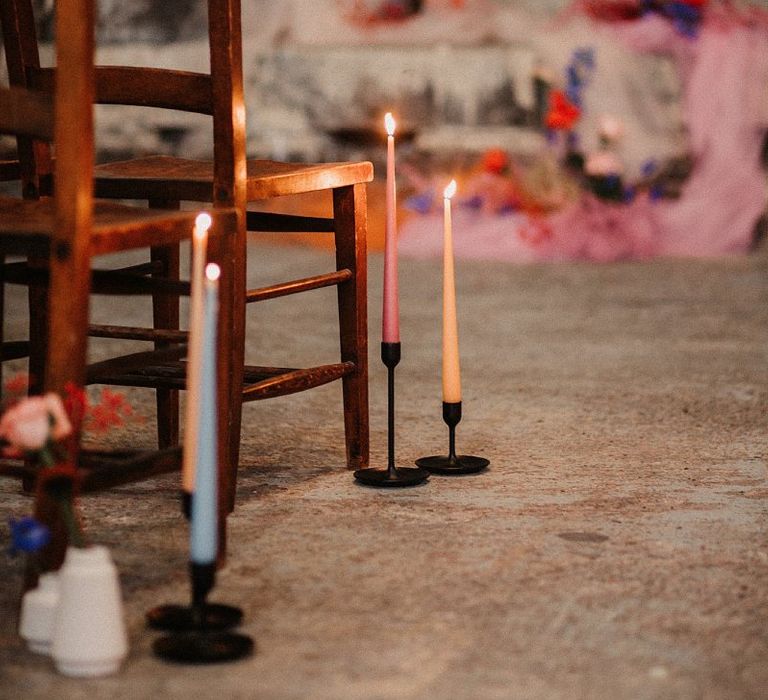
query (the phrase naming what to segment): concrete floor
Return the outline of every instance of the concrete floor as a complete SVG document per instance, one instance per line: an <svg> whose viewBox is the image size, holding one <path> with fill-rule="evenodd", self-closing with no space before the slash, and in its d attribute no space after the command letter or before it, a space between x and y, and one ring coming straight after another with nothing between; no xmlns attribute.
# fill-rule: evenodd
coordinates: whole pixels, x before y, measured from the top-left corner
<svg viewBox="0 0 768 700"><path fill-rule="evenodd" d="M458 272L465 417L459 428L459 449L491 458L489 472L464 478L432 478L426 486L391 493L358 487L343 467L339 386L246 407L237 511L231 518L231 552L214 597L245 608L245 629L259 645L254 658L232 665L190 668L166 665L153 658L142 614L156 603L185 600L186 525L178 513L175 475L85 499L81 506L93 540L108 545L120 570L131 642L131 655L119 675L96 681L73 681L57 675L49 660L27 652L14 633L22 562L0 553L0 698L633 698L743 699L768 697L768 475L766 469L768 386L767 256L600 266L576 264L522 267L460 262ZM401 464L443 450L446 436L439 414L440 272L437 262L401 262L403 361L398 371L398 453ZM334 357L333 292L307 294L304 304L276 301L250 310L252 356L265 364ZM381 259L371 258L372 432L374 464L384 463L384 375L378 359ZM328 254L320 249L253 247L253 276L265 268L276 279L289 267L299 277ZM0 482L2 520L27 513L30 504L8 480ZM130 395L151 419L117 438L150 443L152 400L138 393ZM23 326L23 296L12 305L18 331ZM114 317L115 307L101 301L96 313ZM137 304L125 310L134 322L144 318ZM304 347L284 357L298 337Z"/></svg>

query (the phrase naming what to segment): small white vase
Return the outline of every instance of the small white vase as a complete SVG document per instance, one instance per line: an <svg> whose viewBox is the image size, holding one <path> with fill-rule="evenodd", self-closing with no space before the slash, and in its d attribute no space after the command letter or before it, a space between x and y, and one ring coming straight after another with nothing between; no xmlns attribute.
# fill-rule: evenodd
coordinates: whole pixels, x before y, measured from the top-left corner
<svg viewBox="0 0 768 700"><path fill-rule="evenodd" d="M59 599L59 579L57 571L40 575L37 588L27 591L22 600L21 612L19 626L19 633L33 652L50 655L53 634Z"/></svg>
<svg viewBox="0 0 768 700"><path fill-rule="evenodd" d="M118 670L127 654L128 647L118 575L107 548L102 546L93 546L86 548L70 547L67 551L64 563L59 573L60 597L52 644L52 655L58 670L65 675L79 677L94 677L112 674Z"/></svg>

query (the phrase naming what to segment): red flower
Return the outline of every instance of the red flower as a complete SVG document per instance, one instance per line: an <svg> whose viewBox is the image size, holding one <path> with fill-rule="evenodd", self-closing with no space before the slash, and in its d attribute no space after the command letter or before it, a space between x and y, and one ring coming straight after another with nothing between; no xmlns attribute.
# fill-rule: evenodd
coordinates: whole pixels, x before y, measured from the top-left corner
<svg viewBox="0 0 768 700"><path fill-rule="evenodd" d="M65 386L64 393L64 401L65 409L70 418L76 434L80 432L87 406L87 400L85 390L71 382Z"/></svg>
<svg viewBox="0 0 768 700"><path fill-rule="evenodd" d="M597 20L608 21L618 21L636 19L642 15L640 4L637 0L582 0L577 4L586 14Z"/></svg>
<svg viewBox="0 0 768 700"><path fill-rule="evenodd" d="M7 395L12 395L15 397L19 397L27 393L30 381L30 376L25 373L19 373L5 381L4 392Z"/></svg>
<svg viewBox="0 0 768 700"><path fill-rule="evenodd" d="M124 426L127 420L133 417L133 409L126 399L124 395L106 388L102 390L100 402L89 407L87 418L88 418L87 428L94 432L105 432L111 428Z"/></svg>
<svg viewBox="0 0 768 700"><path fill-rule="evenodd" d="M549 129L566 130L571 129L580 116L581 112L577 106L570 102L563 91L559 90L553 90L550 96L550 109L546 117L546 124Z"/></svg>
<svg viewBox="0 0 768 700"><path fill-rule="evenodd" d="M484 151L482 158L482 168L484 171L496 174L500 174L509 166L509 158L507 154L503 149L497 148L492 148Z"/></svg>

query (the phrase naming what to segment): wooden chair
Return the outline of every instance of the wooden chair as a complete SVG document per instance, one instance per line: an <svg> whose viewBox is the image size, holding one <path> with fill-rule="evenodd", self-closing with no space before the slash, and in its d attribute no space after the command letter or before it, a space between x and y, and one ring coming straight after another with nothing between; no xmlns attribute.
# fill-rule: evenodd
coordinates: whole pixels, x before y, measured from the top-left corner
<svg viewBox="0 0 768 700"><path fill-rule="evenodd" d="M106 104L125 104L167 108L214 115L214 161L207 162L164 156L147 157L96 166L95 184L98 197L147 200L151 206L178 207L181 201L207 202L218 198L237 208L244 215L247 231L334 232L336 248L336 268L330 272L256 289L246 288L246 235L236 236L235 277L236 295L232 329L235 339L234 386L241 386L243 402L290 394L342 378L347 465L354 469L369 463L368 413L366 208L365 185L374 176L371 163L292 164L258 160L242 164L245 186L222 197L214 183L217 171L231 167L231 145L216 121L218 112L236 112L239 119L237 139L241 136L244 118L242 110L242 54L239 0L208 0L211 74L130 67L96 67L96 101ZM244 367L245 304L330 286L337 285L341 359L338 363L309 368ZM6 37L10 79L47 91L53 88L54 70L40 67L30 0L0 0L14 16L15 37ZM247 202L324 190L333 191L333 218L328 219L246 211ZM113 376L104 378L117 383L177 388L180 376L149 376L146 372L140 377ZM158 405L165 445L176 439L178 411L172 400ZM230 454L234 470L237 466L239 452L240 406L232 409ZM30 167L26 187L45 186L45 159ZM177 320L177 305L154 318L157 325L172 327ZM165 253L165 271L172 273L177 269L177 253ZM110 329L99 329L100 334L109 335Z"/></svg>
<svg viewBox="0 0 768 700"><path fill-rule="evenodd" d="M54 94L21 87L0 88L0 133L16 134L22 146L55 143L55 196L32 199L0 197L0 253L46 261L45 278L49 343L45 344L45 390L62 392L69 383L82 387L88 379L98 381L98 372L86 365L89 300L93 277L119 293L171 292L174 296L184 290L178 281L149 280L124 271L101 276L91 272L92 259L99 255L138 248L175 245L191 236L196 213L132 207L93 199L94 148L93 143L93 99L94 85L93 47L94 0L57 0L57 73ZM125 451L74 454L83 476L83 491L103 488L179 468L180 449L135 454ZM221 329L232 325L233 272L233 244L240 215L219 201L213 212L214 228L209 247L212 257L222 268L220 303ZM229 418L232 335L220 332L219 382L223 385L218 407L220 429L225 437ZM186 353L183 343L151 352L114 359L105 363L111 371L131 371L163 358L177 359ZM224 440L219 451L220 495L220 535L224 543L226 505L231 498L227 456L228 446ZM220 168L215 175L217 191L233 191L238 187L234 166ZM62 561L65 543L59 539L47 553L46 567L55 569ZM31 465L2 463L0 473L29 477ZM37 513L47 511L38 493ZM243 150L232 150L244 160Z"/></svg>

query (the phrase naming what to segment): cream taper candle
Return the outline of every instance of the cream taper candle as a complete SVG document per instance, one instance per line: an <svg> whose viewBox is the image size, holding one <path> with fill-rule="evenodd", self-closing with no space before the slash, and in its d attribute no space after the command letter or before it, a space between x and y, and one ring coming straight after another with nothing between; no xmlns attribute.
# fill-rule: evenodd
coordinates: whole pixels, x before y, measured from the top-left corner
<svg viewBox="0 0 768 700"><path fill-rule="evenodd" d="M212 222L211 217L203 211L196 219L192 240L192 251L189 334L188 339L185 418L183 450L182 489L190 495L194 491L198 417L200 404L200 377L201 349L203 341L204 310L203 306L204 284L204 271L206 260L208 231Z"/></svg>

